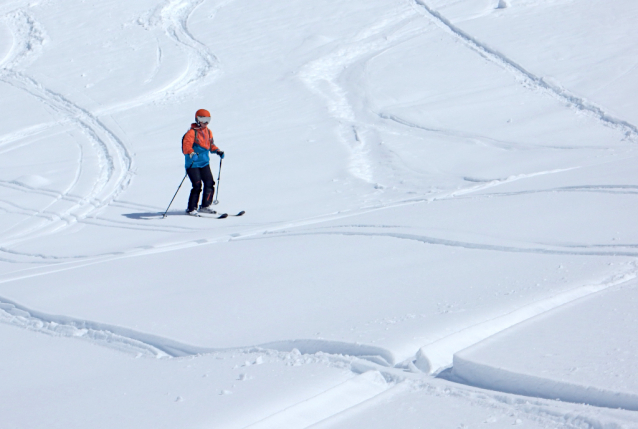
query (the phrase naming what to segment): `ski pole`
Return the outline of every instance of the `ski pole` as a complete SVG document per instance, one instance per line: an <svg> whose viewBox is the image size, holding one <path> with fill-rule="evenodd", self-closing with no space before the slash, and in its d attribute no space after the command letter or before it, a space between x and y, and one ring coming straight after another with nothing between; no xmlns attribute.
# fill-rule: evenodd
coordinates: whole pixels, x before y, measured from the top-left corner
<svg viewBox="0 0 638 429"><path fill-rule="evenodd" d="M177 189L177 190L163 215L162 219L167 217L167 213L182 185L188 174L189 173L186 173L179 186ZM192 162L191 165L186 170L192 166Z"/></svg>
<svg viewBox="0 0 638 429"><path fill-rule="evenodd" d="M220 178L222 163L222 159L220 156L220 162L218 175L217 184L217 190L213 204L215 205L219 204L218 198L220 182Z"/></svg>

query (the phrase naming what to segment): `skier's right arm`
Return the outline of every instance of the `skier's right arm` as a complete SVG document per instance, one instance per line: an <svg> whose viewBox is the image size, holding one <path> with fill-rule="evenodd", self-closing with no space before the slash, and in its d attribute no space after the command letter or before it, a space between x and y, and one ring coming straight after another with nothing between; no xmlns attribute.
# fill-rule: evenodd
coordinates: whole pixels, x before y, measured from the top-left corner
<svg viewBox="0 0 638 429"><path fill-rule="evenodd" d="M193 148L195 134L194 130L190 129L184 136L182 142L182 150L184 155L190 155L195 152Z"/></svg>

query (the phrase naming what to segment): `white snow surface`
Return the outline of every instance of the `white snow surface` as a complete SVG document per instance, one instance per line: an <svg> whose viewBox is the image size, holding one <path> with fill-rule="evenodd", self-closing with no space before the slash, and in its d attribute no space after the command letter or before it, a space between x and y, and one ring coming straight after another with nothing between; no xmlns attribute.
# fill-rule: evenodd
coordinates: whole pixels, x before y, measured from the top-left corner
<svg viewBox="0 0 638 429"><path fill-rule="evenodd" d="M0 4L0 350L0 428L429 428L433 427L638 428L636 315L638 260L637 198L638 90L638 4L628 0L378 0L261 2L252 0L3 0ZM165 219L161 217L185 175L180 141L200 107L211 111L215 143L227 153L222 166L214 155L210 167L218 181L218 212L246 215L221 220L183 216L190 185L186 179Z"/></svg>
<svg viewBox="0 0 638 429"><path fill-rule="evenodd" d="M615 408L638 410L638 361L634 358L638 351L638 344L635 340L634 333L638 327L638 318L635 313L636 299L636 283L619 290L606 291L555 310L511 328L454 355L453 375L461 378L466 382L483 387L528 395Z"/></svg>

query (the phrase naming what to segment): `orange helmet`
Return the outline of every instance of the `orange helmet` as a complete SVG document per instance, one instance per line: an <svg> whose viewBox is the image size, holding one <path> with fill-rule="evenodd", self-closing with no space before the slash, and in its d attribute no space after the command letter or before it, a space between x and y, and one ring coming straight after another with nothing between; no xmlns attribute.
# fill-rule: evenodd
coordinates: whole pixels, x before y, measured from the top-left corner
<svg viewBox="0 0 638 429"><path fill-rule="evenodd" d="M210 120L211 115L210 112L204 109L198 109L195 115L195 119L197 123L202 122L207 124ZM203 118L208 118L208 120L203 120Z"/></svg>

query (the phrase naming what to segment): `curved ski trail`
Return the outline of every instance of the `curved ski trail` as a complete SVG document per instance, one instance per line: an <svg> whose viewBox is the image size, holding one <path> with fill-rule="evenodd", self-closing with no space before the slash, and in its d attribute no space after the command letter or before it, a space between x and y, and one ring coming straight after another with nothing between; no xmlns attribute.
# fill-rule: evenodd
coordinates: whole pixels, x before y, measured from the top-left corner
<svg viewBox="0 0 638 429"><path fill-rule="evenodd" d="M72 195L72 190L78 185L79 171L82 167L82 159L75 180L49 204L40 210L36 215L40 214L60 200L73 201L73 205L42 224L38 224L4 237L3 246L11 245L27 239L58 231L96 212L107 205L123 191L129 184L133 174L133 158L126 144L121 140L95 116L63 96L47 88L20 70L39 55L46 41L46 34L35 18L23 10L16 10L5 17L14 36L14 42L10 52L0 65L0 81L24 92L50 108L61 117L61 124L67 123L76 127L85 135L98 156L100 170L94 180L91 190L78 198ZM46 123L40 127L38 132L48 128Z"/></svg>
<svg viewBox="0 0 638 429"><path fill-rule="evenodd" d="M414 8L427 16L438 26L484 58L498 65L511 73L524 85L542 92L566 104L576 110L584 112L597 119L606 126L620 131L625 134L625 137L634 141L638 140L638 127L630 122L615 117L596 104L576 95L564 88L547 81L531 72L505 55L485 44L453 24L441 14L430 6L423 0L407 0Z"/></svg>
<svg viewBox="0 0 638 429"><path fill-rule="evenodd" d="M65 191L57 193L52 202L31 215L45 221L15 230L13 234L4 234L2 246L14 245L24 240L55 232L92 216L116 199L128 186L134 173L134 160L131 152L125 143L99 119L99 115L110 114L157 102L165 102L187 94L194 89L211 82L221 74L221 68L218 60L208 47L195 38L188 28L188 20L197 7L203 4L205 0L169 0L145 17L139 19L139 23L148 28L160 28L163 35L179 46L187 56L187 66L183 73L169 83L149 93L99 109L92 113L76 104L62 95L47 88L21 71L31 61L38 57L47 41L44 31L35 18L23 9L17 9L6 15L5 19L14 36L14 41L11 51L0 64L0 81L22 90L46 105L59 114L61 121L37 125L0 137L0 146L5 146L24 137L35 135L60 124L69 124L79 129L88 139L99 160L99 172L92 182L92 190L81 195L74 193L84 164L81 159L75 181ZM60 201L72 202L71 207L59 212L47 210ZM158 63L150 82L162 66L162 50L158 40ZM222 8L235 0L225 0L214 8L212 17ZM107 219L100 219L99 225L106 226L113 222ZM124 226L119 220L114 226ZM14 145L4 151L15 150Z"/></svg>
<svg viewBox="0 0 638 429"><path fill-rule="evenodd" d="M149 14L138 19L138 23L148 30L160 28L162 33L180 47L187 57L187 64L185 69L180 75L170 82L151 92L121 103L117 103L99 110L97 114L110 114L153 103L164 103L190 94L194 89L213 82L221 75L222 71L220 63L218 59L209 48L195 37L188 28L188 21L190 17L199 6L204 3L204 0L169 0ZM157 64L151 75L144 83L150 83L160 70L164 54L158 37L157 39L158 47ZM212 20L218 11L236 0L228 0L216 6L211 17Z"/></svg>
<svg viewBox="0 0 638 429"><path fill-rule="evenodd" d="M373 25L363 30L352 39L339 45L335 50L324 56L305 64L299 72L299 77L311 92L326 100L328 108L332 116L339 121L339 136L341 140L350 151L350 161L349 170L352 175L368 183L374 183L373 163L369 158L370 146L367 134L374 132L375 126L360 118L360 113L355 107L355 103L351 101L347 90L340 82L341 77L349 68L374 56L421 33L422 29L412 30L403 29L417 15L411 10L407 9L382 19Z"/></svg>

